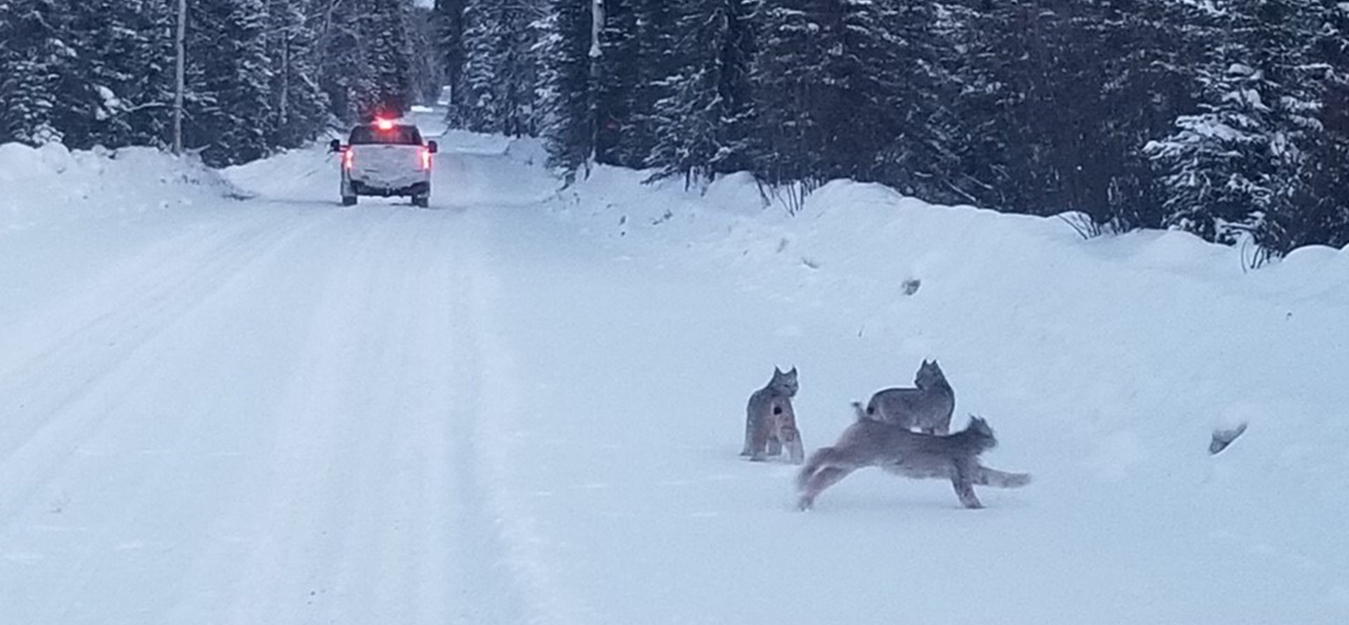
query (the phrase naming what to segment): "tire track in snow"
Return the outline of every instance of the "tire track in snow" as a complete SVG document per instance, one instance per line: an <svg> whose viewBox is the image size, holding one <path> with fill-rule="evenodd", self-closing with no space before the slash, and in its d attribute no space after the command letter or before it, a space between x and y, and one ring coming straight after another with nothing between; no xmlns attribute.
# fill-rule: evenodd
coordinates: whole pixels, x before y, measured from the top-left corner
<svg viewBox="0 0 1349 625"><path fill-rule="evenodd" d="M267 263L288 241L302 235L307 228L256 221L221 236L208 239L205 245L193 245L190 234L175 240L172 245L153 248L100 279L109 286L96 289L50 315L67 328L56 333L60 337L0 373L0 395L23 409L17 419L9 414L0 444L0 480L12 495L0 504L0 527L33 502L31 496L58 473L59 463L67 462L113 410L94 406L114 406L127 395L122 384L108 384L108 380L134 363L147 346L242 275Z"/></svg>
<svg viewBox="0 0 1349 625"><path fill-rule="evenodd" d="M290 234L232 248L240 254L229 263L234 269L220 276L206 294L163 324L100 378L99 388L69 406L60 427L45 427L40 435L50 440L37 471L25 466L37 482L31 492L43 492L50 483L70 485L76 491L73 510L53 520L63 523L83 518L87 527L77 527L80 542L47 547L72 572L41 588L41 594L56 597L99 597L97 590L118 578L163 575L208 548L202 530L222 493L206 492L183 480L219 478L210 470L217 451L209 434L221 426L210 421L220 414L209 401L238 377L225 369L224 356L250 365L250 346L231 336L235 326L246 325L259 293L271 296L279 266L288 263L296 245L311 228L293 228L284 216L266 229ZM151 605L167 606L166 592L160 587L107 596L93 613L88 602L66 601L29 605L33 610L53 612L36 622L117 622L117 614L137 614L133 622L144 622ZM6 522L0 529L0 547L33 542L32 527ZM42 502L30 496L13 511L31 517ZM241 431L254 425L246 417L230 425ZM175 387L199 390L207 396L178 391ZM238 447L237 439L217 442ZM118 312L134 317L135 309ZM210 248L224 255L228 250L217 247ZM171 586L177 579L158 581Z"/></svg>
<svg viewBox="0 0 1349 625"><path fill-rule="evenodd" d="M472 459L472 466L461 469L461 475L472 473L477 486L466 490L476 496L467 508L479 510L490 523L496 544L494 551L505 569L502 583L509 584L518 598L525 622L564 625L594 622L596 614L567 592L547 564L541 549L546 540L537 527L528 503L521 500L513 484L512 474L516 464L529 461L516 450L518 438L525 434L521 422L519 394L530 391L523 388L518 380L510 345L494 328L493 313L504 306L532 304L527 294L515 294L521 301L509 300L484 253L471 254L468 276L471 310L469 314L475 337L473 370L479 373L473 384L473 420L460 423L473 429L457 438L473 441L472 453L460 456ZM487 228L480 215L471 214L470 219L479 235L473 239L480 241L487 237Z"/></svg>
<svg viewBox="0 0 1349 625"><path fill-rule="evenodd" d="M202 562L198 576L205 581L228 575L223 622L305 622L522 623L514 581L504 567L496 520L485 513L473 442L478 380L474 327L468 320L467 257L478 252L457 213L392 211L378 224L357 218L359 249L342 252L308 329L297 372L280 403L270 456L258 479L263 491L244 505L252 510L240 539L244 546L243 565L222 573L224 562ZM200 606L182 605L174 614L186 618L200 613Z"/></svg>

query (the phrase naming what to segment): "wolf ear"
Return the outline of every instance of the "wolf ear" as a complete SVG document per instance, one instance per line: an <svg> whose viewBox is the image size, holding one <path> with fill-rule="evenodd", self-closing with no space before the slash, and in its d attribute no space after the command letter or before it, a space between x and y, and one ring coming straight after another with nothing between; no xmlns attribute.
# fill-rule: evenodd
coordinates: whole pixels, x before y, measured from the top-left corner
<svg viewBox="0 0 1349 625"><path fill-rule="evenodd" d="M796 375L797 374L797 370L795 366L794 366L787 372L792 375Z"/></svg>
<svg viewBox="0 0 1349 625"><path fill-rule="evenodd" d="M783 373L778 366L775 365L774 369L775 375L780 375Z"/></svg>

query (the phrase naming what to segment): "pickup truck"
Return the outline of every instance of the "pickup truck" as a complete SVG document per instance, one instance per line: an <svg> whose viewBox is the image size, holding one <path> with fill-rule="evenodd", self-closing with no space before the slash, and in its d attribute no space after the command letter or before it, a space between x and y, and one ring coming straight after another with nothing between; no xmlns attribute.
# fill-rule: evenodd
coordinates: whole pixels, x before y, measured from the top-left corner
<svg viewBox="0 0 1349 625"><path fill-rule="evenodd" d="M356 205L359 196L408 196L415 206L428 207L431 186L432 156L439 149L435 141L424 141L416 125L402 121L382 118L353 127L346 145L335 139L330 143L330 151L341 153L341 201L344 206Z"/></svg>

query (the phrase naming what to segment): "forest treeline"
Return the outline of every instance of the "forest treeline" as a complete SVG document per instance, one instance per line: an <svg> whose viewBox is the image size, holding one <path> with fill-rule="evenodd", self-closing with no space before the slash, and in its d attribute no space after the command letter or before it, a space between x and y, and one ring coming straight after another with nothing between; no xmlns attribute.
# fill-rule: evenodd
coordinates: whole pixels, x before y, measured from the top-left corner
<svg viewBox="0 0 1349 625"><path fill-rule="evenodd" d="M1254 263L1306 244L1349 245L1349 1L1327 0L598 0L481 0L438 0L430 7L407 0L188 0L183 143L215 167L243 162L311 141L329 128L434 97L449 85L449 122L472 131L543 137L557 169L571 179L595 162L647 170L696 185L728 172L751 171L768 196L794 209L807 193L832 178L880 182L925 200L1039 215L1077 212L1076 226L1087 234L1147 228L1179 228L1220 243L1253 243ZM0 141L63 142L70 146L171 145L177 0L0 0Z"/></svg>
<svg viewBox="0 0 1349 625"><path fill-rule="evenodd" d="M471 130L543 136L558 168L575 173L593 162L648 169L694 182L745 169L790 207L825 180L841 178L881 182L923 199L1041 215L1078 211L1085 234L1147 228L1180 228L1216 242L1254 242L1257 261L1308 244L1349 245L1349 3L1338 0L605 0L596 46L592 46L591 0L441 0L436 5L441 62L456 90L450 120Z"/></svg>

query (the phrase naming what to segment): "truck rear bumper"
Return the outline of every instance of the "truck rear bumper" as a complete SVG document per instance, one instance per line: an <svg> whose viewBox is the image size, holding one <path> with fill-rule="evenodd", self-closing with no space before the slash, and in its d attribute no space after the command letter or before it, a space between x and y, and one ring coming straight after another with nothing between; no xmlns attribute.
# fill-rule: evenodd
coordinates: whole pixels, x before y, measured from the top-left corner
<svg viewBox="0 0 1349 625"><path fill-rule="evenodd" d="M350 188L355 195L362 196L379 196L383 197L398 196L409 196L430 195L430 182L426 181L414 183L408 186L396 187L386 187L355 181L350 181Z"/></svg>

